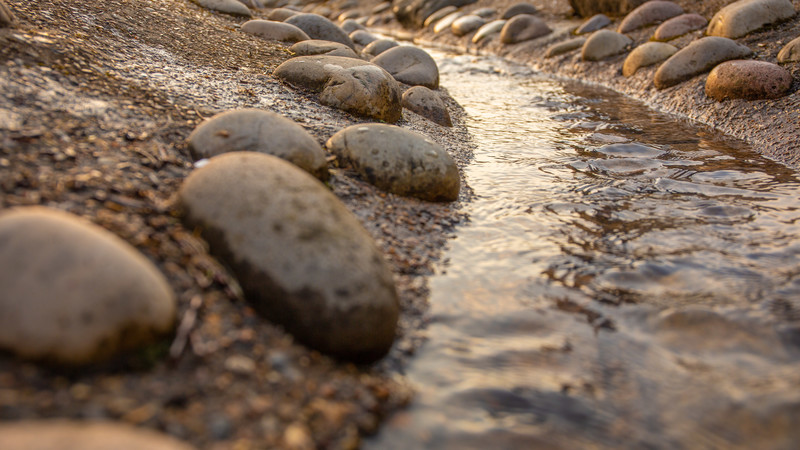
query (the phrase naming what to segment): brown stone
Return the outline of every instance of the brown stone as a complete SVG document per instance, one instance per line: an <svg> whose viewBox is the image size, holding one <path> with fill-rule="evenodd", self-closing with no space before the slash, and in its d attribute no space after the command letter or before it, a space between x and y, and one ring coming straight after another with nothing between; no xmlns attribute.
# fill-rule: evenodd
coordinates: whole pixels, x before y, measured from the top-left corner
<svg viewBox="0 0 800 450"><path fill-rule="evenodd" d="M793 79L791 73L785 69L775 64L763 61L743 60L735 60L725 62L715 67L708 76L705 87L706 95L717 100L733 99L737 98L751 100L779 98L787 94L791 86Z"/></svg>

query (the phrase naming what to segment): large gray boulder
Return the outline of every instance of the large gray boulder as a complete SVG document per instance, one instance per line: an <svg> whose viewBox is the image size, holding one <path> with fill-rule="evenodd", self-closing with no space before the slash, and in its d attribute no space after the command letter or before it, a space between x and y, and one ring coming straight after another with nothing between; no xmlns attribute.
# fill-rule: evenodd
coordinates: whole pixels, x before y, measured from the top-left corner
<svg viewBox="0 0 800 450"><path fill-rule="evenodd" d="M312 39L332 41L342 43L355 50L355 45L346 32L327 18L317 14L307 13L301 13L288 18L283 22L296 26L302 30Z"/></svg>
<svg viewBox="0 0 800 450"><path fill-rule="evenodd" d="M69 365L84 365L103 360L125 351L148 345L172 330L175 322L176 308L173 292L163 276L150 261L128 244L113 234L76 216L57 210L41 207L8 209L0 215L0 297L0 347L25 358L44 360Z"/></svg>
<svg viewBox="0 0 800 450"><path fill-rule="evenodd" d="M609 30L602 29L595 32L588 37L582 48L581 56L584 61L599 61L622 53L626 51L633 41L628 37L623 34Z"/></svg>
<svg viewBox="0 0 800 450"><path fill-rule="evenodd" d="M618 16L626 14L648 0L568 0L576 14L582 17L590 17L596 14L606 14L614 16Z"/></svg>
<svg viewBox="0 0 800 450"><path fill-rule="evenodd" d="M343 44L337 42L322 40L311 39L311 40L302 41L292 45L288 50L298 56L323 55L344 57L360 59L357 53L351 48Z"/></svg>
<svg viewBox="0 0 800 450"><path fill-rule="evenodd" d="M0 423L0 448L7 450L48 450L53 449L76 450L106 450L111 447L117 450L191 450L195 447L162 433L126 424L95 421L79 421L59 419L55 420L34 420Z"/></svg>
<svg viewBox="0 0 800 450"><path fill-rule="evenodd" d="M705 94L717 100L734 99L758 100L779 98L786 95L790 90L793 80L791 73L787 70L775 64L763 61L745 60L732 60L717 65L708 76L705 87Z"/></svg>
<svg viewBox="0 0 800 450"><path fill-rule="evenodd" d="M281 22L256 19L248 21L241 26L242 31L259 37L263 39L290 42L304 41L310 39L308 35L297 27L293 25Z"/></svg>
<svg viewBox="0 0 800 450"><path fill-rule="evenodd" d="M393 3L393 11L398 21L406 28L420 28L429 16L447 6L452 6L457 8L474 3L477 0L398 0Z"/></svg>
<svg viewBox="0 0 800 450"><path fill-rule="evenodd" d="M623 65L623 76L628 77L632 76L640 68L659 63L666 60L678 51L678 48L672 45L660 42L648 42L636 48L627 56Z"/></svg>
<svg viewBox="0 0 800 450"><path fill-rule="evenodd" d="M796 14L791 0L741 0L726 6L716 13L709 23L706 34L710 36L717 36L735 39L743 36L764 26L788 19Z"/></svg>
<svg viewBox="0 0 800 450"><path fill-rule="evenodd" d="M686 47L680 50L663 63L656 72L654 78L654 84L656 88L663 89L680 83L700 74L708 71L724 61L749 57L753 53L748 47L741 45L730 39L719 37L708 36L692 42Z"/></svg>
<svg viewBox="0 0 800 450"><path fill-rule="evenodd" d="M249 17L253 16L247 6L236 0L191 0L195 3L205 8L216 11L232 15Z"/></svg>
<svg viewBox="0 0 800 450"><path fill-rule="evenodd" d="M500 33L500 39L503 44L513 44L529 40L535 39L553 32L543 20L535 16L527 14L520 14L509 19L503 27Z"/></svg>
<svg viewBox="0 0 800 450"><path fill-rule="evenodd" d="M409 85L419 85L434 89L438 88L439 84L439 72L435 60L425 51L416 47L406 46L397 46L383 52L371 60L372 63L381 67L391 74L396 80Z"/></svg>
<svg viewBox="0 0 800 450"><path fill-rule="evenodd" d="M402 101L402 106L427 119L442 126L451 127L452 121L446 106L439 95L434 91L423 86L415 86L403 92Z"/></svg>
<svg viewBox="0 0 800 450"><path fill-rule="evenodd" d="M218 114L200 124L188 137L188 147L195 160L213 157L223 153L238 151L250 151L274 155L292 163L322 180L326 180L329 176L325 154L321 146L301 126L289 119L273 112L256 109L239 109Z"/></svg>
<svg viewBox="0 0 800 450"><path fill-rule="evenodd" d="M460 180L458 170L452 157L440 146L423 136L396 126L381 124L352 125L336 133L329 140L326 145L341 161L351 164L356 171L370 183L385 191L404 196L411 196L430 201L453 201L457 199L460 187Z"/></svg>
<svg viewBox="0 0 800 450"><path fill-rule="evenodd" d="M235 152L215 157L187 178L177 194L188 226L199 230L210 246L210 251L229 267L241 286L247 300L259 313L283 327L300 341L313 348L338 357L360 361L372 360L385 355L393 343L399 312L398 300L392 275L371 237L356 218L326 186L303 171L279 158L259 153Z"/></svg>
<svg viewBox="0 0 800 450"><path fill-rule="evenodd" d="M683 9L677 4L671 1L655 0L651 0L637 7L626 16L620 24L617 31L621 33L627 33L646 26L662 22L673 17L683 14Z"/></svg>
<svg viewBox="0 0 800 450"><path fill-rule="evenodd" d="M399 85L392 75L377 65L359 59L335 56L313 55L292 58L281 64L272 74L278 78L294 86L312 90L319 93L321 103L356 114L394 123L402 117L401 92Z"/></svg>

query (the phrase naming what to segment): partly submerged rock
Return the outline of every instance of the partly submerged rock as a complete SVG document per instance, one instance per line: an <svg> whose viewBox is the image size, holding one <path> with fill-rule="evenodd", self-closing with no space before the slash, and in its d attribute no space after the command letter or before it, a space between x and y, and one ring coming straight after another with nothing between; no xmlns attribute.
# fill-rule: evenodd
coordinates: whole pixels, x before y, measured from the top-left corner
<svg viewBox="0 0 800 450"><path fill-rule="evenodd" d="M195 3L205 8L216 11L232 15L236 15L248 17L252 16L251 11L242 3L236 0L191 0Z"/></svg>
<svg viewBox="0 0 800 450"><path fill-rule="evenodd" d="M743 99L752 100L777 98L787 95L791 87L793 79L789 71L775 64L763 61L745 60L733 60L721 63L712 70L707 79L705 87L706 95L717 100L734 99Z"/></svg>
<svg viewBox="0 0 800 450"><path fill-rule="evenodd" d="M357 53L351 48L342 43L331 41L311 39L299 42L291 46L289 50L296 55L300 56L319 55L337 56L360 59Z"/></svg>
<svg viewBox="0 0 800 450"><path fill-rule="evenodd" d="M420 48L408 46L397 46L383 52L371 60L372 63L381 67L390 73L396 80L409 85L419 85L434 89L438 88L439 84L439 72L435 60L426 52Z"/></svg>
<svg viewBox="0 0 800 450"><path fill-rule="evenodd" d="M626 51L633 41L628 37L620 33L609 30L602 29L597 31L590 35L583 46L581 54L582 59L586 61L599 61L622 53Z"/></svg>
<svg viewBox="0 0 800 450"><path fill-rule="evenodd" d="M666 60L678 51L678 48L669 44L658 42L648 42L634 49L627 57L623 65L623 76L628 77L632 76L639 68L659 63Z"/></svg>
<svg viewBox="0 0 800 450"><path fill-rule="evenodd" d="M346 32L328 19L318 14L302 13L287 18L284 22L295 26L301 29L312 39L332 41L342 43L355 50L355 45Z"/></svg>
<svg viewBox="0 0 800 450"><path fill-rule="evenodd" d="M290 24L274 21L270 21L257 19L248 21L241 26L242 31L252 34L264 39L291 42L296 42L311 39L308 35L300 29Z"/></svg>
<svg viewBox="0 0 800 450"><path fill-rule="evenodd" d="M800 61L800 36L791 41L783 47L780 51L777 56L777 62L782 63L795 62Z"/></svg>
<svg viewBox="0 0 800 450"><path fill-rule="evenodd" d="M268 154L279 157L292 163L322 180L326 180L329 175L324 151L314 138L299 125L291 120L273 112L256 109L239 109L218 114L200 124L188 137L188 147L195 160L213 157L223 153L238 151L250 151Z"/></svg>
<svg viewBox="0 0 800 450"><path fill-rule="evenodd" d="M415 86L405 91L402 97L402 106L437 124L448 127L452 127L452 122L448 111L440 96L434 91L423 86Z"/></svg>
<svg viewBox="0 0 800 450"><path fill-rule="evenodd" d="M172 330L175 322L176 308L173 292L164 277L152 263L126 242L106 230L68 213L44 207L26 207L6 210L0 215L0 297L0 347L22 357L70 365L84 365L104 360L125 351L151 344L158 338Z"/></svg>
<svg viewBox="0 0 800 450"><path fill-rule="evenodd" d="M527 14L521 14L515 16L508 20L501 30L500 37L501 42L505 44L513 44L529 40L535 39L553 32L543 20L535 16Z"/></svg>
<svg viewBox="0 0 800 450"><path fill-rule="evenodd" d="M604 14L596 14L588 19L584 22L576 29L574 33L579 35L583 34L587 34L598 30L606 27L611 24L610 18Z"/></svg>
<svg viewBox="0 0 800 450"><path fill-rule="evenodd" d="M656 41L668 41L686 34L692 31L704 28L708 22L705 18L697 14L691 13L689 14L682 14L665 21L655 31L652 39Z"/></svg>
<svg viewBox="0 0 800 450"><path fill-rule="evenodd" d="M670 1L656 0L651 0L639 6L628 14L619 25L617 31L621 33L627 33L646 26L662 22L670 18L683 14L683 10L680 5Z"/></svg>
<svg viewBox="0 0 800 450"><path fill-rule="evenodd" d="M658 89L663 89L680 83L700 74L708 71L718 64L728 60L745 58L751 55L752 51L747 47L727 38L708 36L692 42L686 47L680 50L663 63L655 73L654 84Z"/></svg>
<svg viewBox="0 0 800 450"><path fill-rule="evenodd" d="M791 0L741 0L726 6L716 13L709 23L706 34L710 36L716 36L734 39L741 37L764 26L791 18L796 13Z"/></svg>
<svg viewBox="0 0 800 450"><path fill-rule="evenodd" d="M454 160L443 148L426 137L396 126L381 124L362 124L348 127L338 132L331 137L326 145L341 161L351 164L367 181L385 191L404 196L411 196L430 201L453 201L457 199L460 187L460 177Z"/></svg>
<svg viewBox="0 0 800 450"><path fill-rule="evenodd" d="M355 217L327 187L305 172L276 157L253 152L234 152L213 158L203 167L194 171L185 181L178 194L187 225L200 231L209 244L211 252L229 267L239 282L247 299L259 313L282 326L300 341L322 352L353 360L372 360L385 355L393 343L399 312L398 301L392 275L371 237Z"/></svg>
<svg viewBox="0 0 800 450"><path fill-rule="evenodd" d="M578 37L571 39L555 44L549 47L546 52L545 57L548 58L563 54L582 47L586 41L586 37Z"/></svg>
<svg viewBox="0 0 800 450"><path fill-rule="evenodd" d="M0 424L0 447L6 450L36 450L59 449L105 450L112 447L118 450L191 450L195 448L163 433L123 423L116 423L104 421L83 421L59 419L55 420L31 420L8 422Z"/></svg>

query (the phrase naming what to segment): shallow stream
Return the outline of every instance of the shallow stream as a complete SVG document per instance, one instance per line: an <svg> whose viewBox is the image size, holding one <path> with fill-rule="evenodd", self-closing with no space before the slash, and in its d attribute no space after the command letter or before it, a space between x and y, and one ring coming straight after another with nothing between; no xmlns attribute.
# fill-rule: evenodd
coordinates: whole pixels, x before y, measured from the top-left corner
<svg viewBox="0 0 800 450"><path fill-rule="evenodd" d="M708 128L654 112L639 103L607 91L544 77L498 59L437 54L443 84L467 112L467 125L476 144L475 158L465 174L476 197L465 206L470 219L458 228L437 274L431 279L431 324L427 330L429 339L407 368L407 379L419 394L410 408L391 418L366 448L492 448L796 448L800 438L800 179L795 171L762 157L744 144Z"/></svg>

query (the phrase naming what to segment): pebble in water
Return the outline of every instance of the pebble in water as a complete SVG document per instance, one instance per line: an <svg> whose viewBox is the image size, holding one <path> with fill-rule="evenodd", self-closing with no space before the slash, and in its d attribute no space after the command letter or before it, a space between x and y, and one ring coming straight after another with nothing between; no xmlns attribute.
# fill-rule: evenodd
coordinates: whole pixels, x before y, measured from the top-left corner
<svg viewBox="0 0 800 450"><path fill-rule="evenodd" d="M716 13L709 23L706 34L710 36L717 36L734 39L744 36L764 26L788 19L795 15L795 10L790 0L741 0L726 6Z"/></svg>
<svg viewBox="0 0 800 450"><path fill-rule="evenodd" d="M268 154L279 157L292 163L321 179L326 180L329 175L324 151L314 138L299 125L291 120L273 112L255 109L240 109L226 112L216 115L200 124L188 137L188 147L194 159L199 160L234 151L250 151Z"/></svg>
<svg viewBox="0 0 800 450"><path fill-rule="evenodd" d="M411 196L430 201L454 201L459 197L460 181L458 170L453 159L443 148L426 137L396 126L381 124L366 124L350 126L334 134L325 145L341 160L349 163L370 183L385 191L405 196Z"/></svg>
<svg viewBox="0 0 800 450"><path fill-rule="evenodd" d="M605 29L594 32L589 37L583 46L581 54L582 59L586 61L599 61L622 53L626 51L633 41L628 37L620 33Z"/></svg>
<svg viewBox="0 0 800 450"><path fill-rule="evenodd" d="M398 81L412 86L419 85L427 87L431 89L437 89L439 85L439 72L435 61L428 53L423 50L416 47L406 46L399 46L386 50L371 60L372 63L381 67L391 74Z"/></svg>
<svg viewBox="0 0 800 450"><path fill-rule="evenodd" d="M680 83L700 74L708 71L718 64L728 60L745 58L751 55L752 51L747 47L727 38L708 36L692 42L686 47L677 52L661 65L655 73L654 82L656 88L663 89Z"/></svg>
<svg viewBox="0 0 800 450"><path fill-rule="evenodd" d="M451 24L451 32L457 36L463 36L478 29L486 23L485 19L476 15L467 15L459 18Z"/></svg>
<svg viewBox="0 0 800 450"><path fill-rule="evenodd" d="M304 41L310 39L307 34L295 26L282 22L262 20L250 20L242 25L241 30L248 33L252 34L264 39L292 42Z"/></svg>
<svg viewBox="0 0 800 450"><path fill-rule="evenodd" d="M751 100L779 98L788 94L793 80L791 73L787 70L775 64L763 61L743 60L735 60L721 63L712 70L707 79L705 87L706 95L717 100L732 99L737 98Z"/></svg>
<svg viewBox="0 0 800 450"><path fill-rule="evenodd" d="M179 192L179 203L188 226L197 227L210 246L210 251L229 266L242 287L246 298L259 313L282 326L300 341L320 351L344 358L360 361L373 360L383 356L393 344L399 312L398 301L392 274L370 236L357 219L325 185L289 163L273 156L250 152L234 152L212 158L207 165L194 171L185 181Z"/></svg>
<svg viewBox="0 0 800 450"><path fill-rule="evenodd" d="M655 31L652 39L656 41L668 41L686 34L692 31L704 28L708 22L705 18L697 14L692 13L690 14L684 14L671 18L660 25Z"/></svg>
<svg viewBox="0 0 800 450"><path fill-rule="evenodd" d="M136 349L151 343L174 328L176 309L174 296L164 277L152 263L127 243L111 233L76 216L57 210L41 207L8 209L0 215L0 304L0 347L26 358L44 360L70 365L83 365L107 359L127 350Z"/></svg>
<svg viewBox="0 0 800 450"><path fill-rule="evenodd" d="M205 8L216 11L228 14L249 17L253 15L246 6L237 0L192 0L197 4Z"/></svg>
<svg viewBox="0 0 800 450"><path fill-rule="evenodd" d="M665 151L641 144L635 143L620 143L618 144L613 144L602 147L597 150L599 152L609 156L620 157L654 158L662 155L666 153Z"/></svg>
<svg viewBox="0 0 800 450"><path fill-rule="evenodd" d="M53 449L57 448L66 449L98 450L106 449L110 446L126 450L192 450L194 447L165 434L127 424L92 421L60 420L30 420L0 424L0 442L4 450Z"/></svg>
<svg viewBox="0 0 800 450"><path fill-rule="evenodd" d="M671 1L653 0L645 3L635 9L625 17L619 26L617 31L621 33L627 33L646 26L662 22L670 18L683 14L683 9L677 4Z"/></svg>
<svg viewBox="0 0 800 450"><path fill-rule="evenodd" d="M354 50L347 46L338 42L313 39L299 42L291 46L289 50L296 55L300 56L319 55L336 56L360 59L358 55Z"/></svg>
<svg viewBox="0 0 800 450"><path fill-rule="evenodd" d="M505 20L495 20L484 25L480 27L472 37L472 42L477 43L487 38L492 35L500 32L507 21Z"/></svg>
<svg viewBox="0 0 800 450"><path fill-rule="evenodd" d="M587 34L598 30L606 27L611 24L610 18L604 14L596 14L588 19L583 23L575 30L575 34Z"/></svg>
<svg viewBox="0 0 800 450"><path fill-rule="evenodd" d="M326 18L317 14L303 13L288 17L284 22L296 26L305 32L310 38L315 39L332 41L342 43L355 50L355 45L346 32Z"/></svg>
<svg viewBox="0 0 800 450"><path fill-rule="evenodd" d="M552 31L543 20L535 16L527 14L523 14L515 16L507 21L501 31L500 38L501 42L505 44L513 44L538 38L546 35L552 32Z"/></svg>
<svg viewBox="0 0 800 450"><path fill-rule="evenodd" d="M434 91L422 86L416 86L407 90L402 97L402 105L406 108L442 126L451 127L452 123L449 113L444 103L439 95Z"/></svg>
<svg viewBox="0 0 800 450"><path fill-rule="evenodd" d="M636 48L627 56L623 65L623 76L628 77L632 76L639 68L659 63L666 60L678 51L678 48L672 45L660 42L648 42Z"/></svg>
<svg viewBox="0 0 800 450"><path fill-rule="evenodd" d="M777 61L781 63L794 62L800 61L800 37L794 39L784 46L780 51L777 56Z"/></svg>

